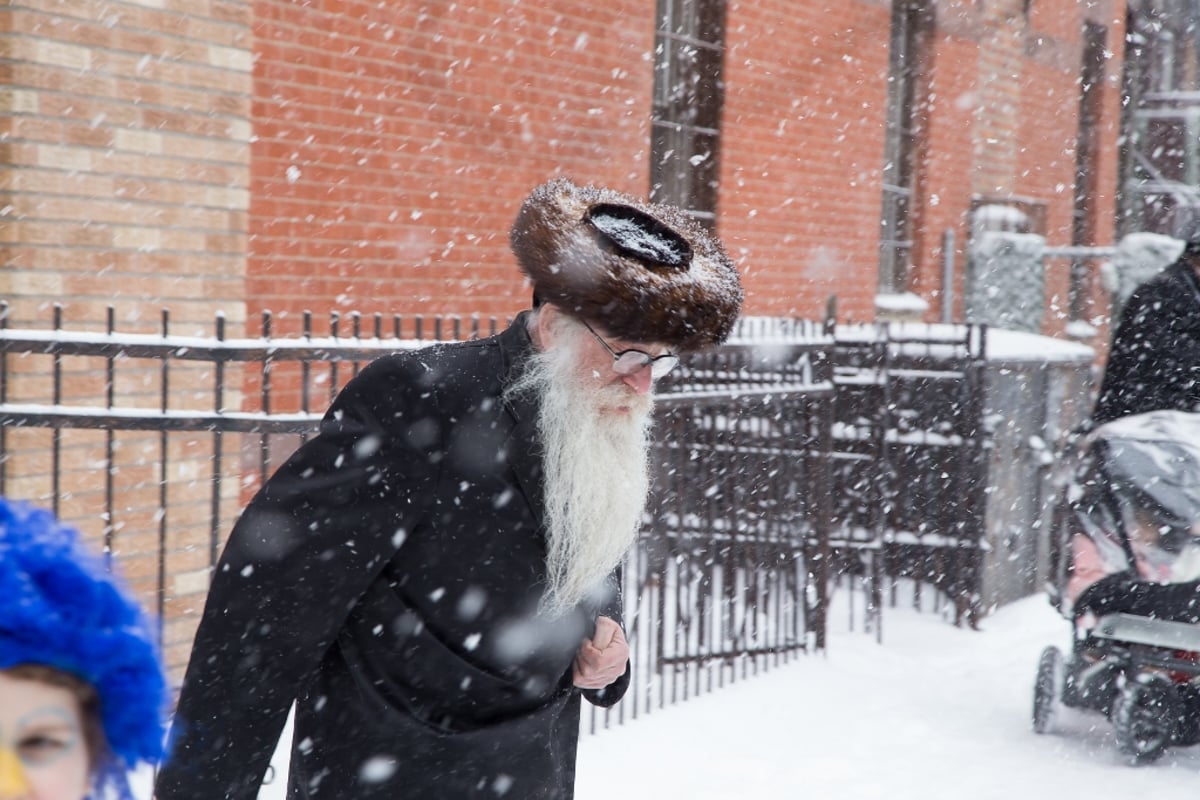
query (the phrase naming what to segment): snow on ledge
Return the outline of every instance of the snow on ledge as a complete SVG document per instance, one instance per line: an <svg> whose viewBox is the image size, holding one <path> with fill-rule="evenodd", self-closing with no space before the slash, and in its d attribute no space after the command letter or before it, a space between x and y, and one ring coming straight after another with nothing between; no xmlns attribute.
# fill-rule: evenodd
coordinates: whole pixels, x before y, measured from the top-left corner
<svg viewBox="0 0 1200 800"><path fill-rule="evenodd" d="M877 311L923 313L929 309L929 303L917 295L910 292L904 293L884 293L875 295L875 307Z"/></svg>
<svg viewBox="0 0 1200 800"><path fill-rule="evenodd" d="M989 362L1028 363L1054 362L1059 363L1090 363L1094 358L1094 348L1071 340L989 326L987 330L986 358ZM945 341L943 349L948 354L963 341L965 327L960 324L938 323L894 322L888 327L894 344L901 348L916 346L923 352L938 353L938 342ZM873 324L856 324L837 327L837 340L847 342L866 342L881 337L881 329ZM915 345L905 339L915 339L920 343Z"/></svg>
<svg viewBox="0 0 1200 800"><path fill-rule="evenodd" d="M1019 331L1002 329L989 327L987 333L987 350L986 357L989 362L1070 362L1089 363L1093 360L1095 353L1092 347L1074 341Z"/></svg>
<svg viewBox="0 0 1200 800"><path fill-rule="evenodd" d="M1095 337L1098 333L1098 329L1094 326L1084 320L1072 320L1065 325L1064 333L1073 340L1080 341L1087 340Z"/></svg>

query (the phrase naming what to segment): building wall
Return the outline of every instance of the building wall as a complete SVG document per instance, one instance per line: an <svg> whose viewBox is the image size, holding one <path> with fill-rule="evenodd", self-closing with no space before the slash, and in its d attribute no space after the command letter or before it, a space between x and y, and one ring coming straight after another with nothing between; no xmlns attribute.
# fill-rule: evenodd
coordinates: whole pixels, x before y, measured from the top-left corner
<svg viewBox="0 0 1200 800"><path fill-rule="evenodd" d="M1094 239L1092 244L1103 245L1116 243L1118 234L1117 220L1120 210L1119 186L1121 179L1119 167L1119 151L1122 140L1122 119L1125 107L1122 91L1124 41L1127 23L1124 0L1109 0L1087 9L1088 19L1107 28L1106 47L1113 56L1107 59L1100 91L1100 121L1098 151L1106 156L1095 164L1096 203L1091 223ZM1089 286L1084 309L1086 321L1096 328L1097 333L1090 343L1096 351L1098 364L1106 360L1114 322L1110 316L1111 298L1096 275Z"/></svg>
<svg viewBox="0 0 1200 800"><path fill-rule="evenodd" d="M154 324L141 306L170 306L179 324L205 325L219 307L235 323L271 308L283 333L302 309L507 315L526 305L528 295L507 248L507 229L527 190L557 173L643 195L648 187L648 121L653 87L654 11L647 0L404 4L350 2L300 4L278 0L210 3L208 16L128 2L40 2L7 7L9 34L2 40L11 61L3 163L7 215L5 295L15 301L64 300L68 319L98 320L100 306L115 301L119 318L139 327ZM837 293L843 317L871 318L875 289L891 7L886 1L808 2L729 0L718 230L745 274L749 313L819 316L829 295ZM1068 244L1084 15L1108 25L1114 53L1123 31L1123 2L1079 4L1071 0L951 0L934 5L936 21L924 69L911 289L929 301L931 319L941 306L943 232L955 232L957 281L965 269L966 213L975 197L1015 197L1045 203L1049 243ZM1107 96L1097 237L1111 235L1120 58L1114 55Z"/></svg>
<svg viewBox="0 0 1200 800"><path fill-rule="evenodd" d="M218 311L229 320L228 336L259 335L259 313L271 309L274 335L295 335L306 308L324 321L330 312L509 315L528 305L529 291L508 249L508 228L523 197L536 185L559 174L644 196L648 188L655 35L653 0L485 0L415 3L266 0L27 0L0 8L0 249L0 296L10 304L9 325L45 326L55 302L67 327L103 330L108 305L121 332L157 331L168 307L171 334L208 333ZM842 319L869 320L875 315L891 10L889 0L728 0L718 231L744 275L747 314L820 318L833 294ZM1083 19L1109 25L1112 57L1105 87L1095 244L1112 243L1124 3L1119 0L941 0L922 68L911 289L930 303L927 318L938 319L942 296L943 233L955 233L954 313L961 314L970 204L982 196L1042 203L1050 245L1069 244ZM153 440L120 439L126 489L117 538L141 586L154 578L149 535L158 505ZM168 648L171 667L180 668L204 588L206 532L180 525L169 532ZM59 487L65 513L97 538L105 523L88 514L95 438L83 436L67 452L70 480ZM201 503L210 452L190 439L170 445L194 456L172 486L185 503ZM13 365L10 399L47 402L45 370ZM8 489L47 505L52 492L48 466L22 474ZM97 366L67 378L72 401L93 402L107 391ZM160 386L149 363L138 385L119 387L118 405L150 404ZM44 437L24 431L9 439L9 452L34 459L46 446ZM1065 273L1050 276L1051 296L1065 309ZM172 393L194 392L183 369L173 374ZM227 497L223 513L235 514L245 497ZM236 464L240 445L230 440L225 464ZM254 398L258 386L249 372L242 396ZM1062 318L1048 314L1047 331L1061 331ZM283 412L287 387L276 385Z"/></svg>
<svg viewBox="0 0 1200 800"><path fill-rule="evenodd" d="M171 333L210 332L218 310L240 329L244 313L250 174L253 14L249 3L226 0L181 4L186 13L166 3L63 0L59 2L11 2L0 9L0 254L0 297L7 305L7 325L46 327L56 314L62 327L97 331L110 325L125 332L160 332L163 308L169 308ZM155 609L159 539L154 521L159 512L158 437L152 433L121 434L110 442L121 504L111 520L102 518L105 436L98 431L68 431L55 439L45 430L12 430L1 455L12 465L3 490L11 496L57 507L63 518L79 526L96 547L109 533L127 579L151 609ZM171 563L164 642L168 662L180 666L191 643L193 623L181 615L202 602L204 582L185 587L205 533L190 524L189 504L207 500L203 482L210 456L183 442L170 445L177 473L170 493L179 521L164 539ZM5 386L8 402L50 402L53 390L45 359L9 359ZM104 406L108 389L102 362L75 368L64 376L58 391L71 404ZM112 388L117 406L157 405L159 366L149 363ZM174 372L172 390L177 396L205 383L204 376L185 367Z"/></svg>
<svg viewBox="0 0 1200 800"><path fill-rule="evenodd" d="M878 276L878 248L890 11L887 3L863 2L797 4L786 0L745 0L730 3L727 45L720 234L744 272L748 313L819 318L830 295L837 295L841 314L857 320L871 319Z"/></svg>
<svg viewBox="0 0 1200 800"><path fill-rule="evenodd" d="M1046 207L1045 235L1048 244L1071 245L1073 217L1073 191L1076 169L1076 148L1080 119L1080 89L1078 83L1083 61L1081 3L1057 1L1056 13L1031 14L1025 37L1027 55L1018 72L1021 88L1015 136L1021 148L1014 162L1014 193L1040 200ZM1061 332L1069 317L1069 284L1068 261L1060 260L1047 265L1045 280L1046 313L1043 317L1043 331ZM1060 25L1039 29L1037 20L1058 21ZM1069 26L1056 17L1071 17Z"/></svg>
<svg viewBox="0 0 1200 800"><path fill-rule="evenodd" d="M923 123L920 136L921 162L914 205L919 211L919 224L914 226L914 265L911 289L917 294L929 300L931 314L935 315L942 304L945 290L960 310L963 289L961 259L966 231L965 203L972 194L972 166L974 162L972 136L980 53L975 43L974 19L962 9L939 5L924 67L922 99L919 108ZM954 232L955 281L948 287L943 286L943 233L948 230Z"/></svg>
<svg viewBox="0 0 1200 800"><path fill-rule="evenodd" d="M250 307L293 313L304 308L419 313L509 314L528 305L529 293L508 250L507 233L520 201L533 187L558 174L644 195L648 180L648 135L654 38L653 5L641 0L597 4L575 0L553 4L491 0L468 3L399 4L367 2L322 3L318 7L274 0L254 2L256 71L248 291Z"/></svg>
<svg viewBox="0 0 1200 800"><path fill-rule="evenodd" d="M62 302L66 322L102 322L106 305L115 304L122 325L157 327L159 306L171 306L179 323L211 318L218 308L238 319L244 294L251 124L252 13L248 3L216 0L185 15L156 3L76 2L5 3L0 41L5 62L0 170L4 233L0 293L11 303L12 320L31 319L41 303Z"/></svg>
<svg viewBox="0 0 1200 800"><path fill-rule="evenodd" d="M1120 75L1125 3L1078 4L1072 0L996 0L979 4L960 2L939 4L927 78L926 109L913 288L930 302L930 317L941 308L944 231L954 233L955 282L951 287L956 317L963 309L971 201L978 199L1031 203L1044 208L1047 245L1070 246L1083 50L1082 29L1086 19L1108 27L1108 46L1113 52L1102 91L1099 160L1094 166L1100 191L1093 209L1094 245L1112 245L1116 209L1117 153L1120 119ZM1047 309L1043 331L1060 336L1068 319L1069 279L1066 260L1052 263L1047 273ZM1099 328L1093 344L1108 340L1104 317L1107 304L1095 279L1089 284L1088 319Z"/></svg>

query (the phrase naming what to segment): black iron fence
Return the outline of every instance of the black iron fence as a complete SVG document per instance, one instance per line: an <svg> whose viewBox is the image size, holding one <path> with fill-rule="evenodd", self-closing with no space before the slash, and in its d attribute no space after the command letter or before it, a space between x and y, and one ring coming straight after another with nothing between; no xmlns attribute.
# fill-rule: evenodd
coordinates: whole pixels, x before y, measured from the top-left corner
<svg viewBox="0 0 1200 800"><path fill-rule="evenodd" d="M321 412L347 379L382 353L421 346L431 340L470 338L496 332L497 320L331 316L327 333L318 336L310 314L287 336L273 335L278 322L264 314L259 338L227 338L224 318L218 316L210 332L175 333L166 311L154 332L120 333L111 310L102 333L66 330L58 308L46 329L16 329L0 308L0 492L47 505L97 539L159 615L166 660L176 676L185 663L213 564L238 512L263 479L317 426ZM690 360L659 387L653 513L628 561L625 597L635 673L631 699L591 718L593 727L633 716L771 666L804 649L823 647L831 500L829 462L834 393L829 335L806 323L746 321L728 345Z"/></svg>
<svg viewBox="0 0 1200 800"><path fill-rule="evenodd" d="M831 327L836 395L833 432L834 532L831 544L837 573L859 575L867 597L865 623L879 634L884 600L894 603L898 577L914 578L918 597L922 584L937 588L937 599L953 602L955 623L974 625L978 618L988 478L986 453L991 437L984 411L987 326L886 324Z"/></svg>
<svg viewBox="0 0 1200 800"><path fill-rule="evenodd" d="M618 722L771 667L801 651L824 648L829 578L847 574L865 591L868 625L878 631L898 577L910 577L952 603L960 621L973 621L979 584L989 435L982 419L984 328L956 326L815 326L801 321L747 319L726 345L693 357L658 385L651 514L626 564L626 619L633 652L634 681L627 701L591 717L592 728ZM359 367L382 354L441 340L490 336L503 322L492 319L330 316L320 335L310 314L293 321L261 317L258 338L229 338L222 316L208 329L179 334L166 311L149 332L119 332L111 309L102 332L66 330L57 307L48 327L16 329L0 306L0 492L50 506L101 544L161 620L165 658L174 675L181 674L218 552L239 511L264 479L317 427L323 409ZM279 335L284 320L296 328Z"/></svg>
<svg viewBox="0 0 1200 800"><path fill-rule="evenodd" d="M729 344L692 358L658 387L657 443L653 454L656 476L649 505L653 513L626 565L626 617L634 646L632 694L614 709L594 714L593 725L633 716L716 688L779 663L798 651L824 648L831 490L829 464L833 392L829 339L812 325L756 320L744 321Z"/></svg>
<svg viewBox="0 0 1200 800"><path fill-rule="evenodd" d="M99 539L105 552L121 560L122 572L160 616L166 662L176 672L185 663L212 566L238 512L260 482L318 425L321 413L343 383L371 358L420 344L426 331L441 338L481 334L477 320L403 321L395 317L386 336L382 318L331 315L327 335L315 335L312 315L305 315L299 336L273 338L271 315L263 315L260 338L227 339L225 317L218 315L208 336L172 334L169 314L163 312L158 333L117 332L111 308L103 333L65 330L57 306L50 328L14 330L0 311L0 491L41 503ZM416 336L400 339L401 322L406 322Z"/></svg>

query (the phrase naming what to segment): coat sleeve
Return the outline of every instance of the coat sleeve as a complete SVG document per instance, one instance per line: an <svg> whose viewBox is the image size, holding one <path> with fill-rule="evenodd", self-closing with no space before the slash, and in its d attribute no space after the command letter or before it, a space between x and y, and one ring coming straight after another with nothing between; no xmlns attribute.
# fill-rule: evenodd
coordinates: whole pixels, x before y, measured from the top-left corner
<svg viewBox="0 0 1200 800"><path fill-rule="evenodd" d="M1192 624L1200 623L1200 582L1162 584L1145 581L1129 570L1104 578L1086 589L1080 597L1075 613L1090 612L1098 616L1116 613L1124 613Z"/></svg>
<svg viewBox="0 0 1200 800"><path fill-rule="evenodd" d="M584 689L580 692L591 704L601 707L611 707L621 700L626 692L631 680L631 662L627 662L624 673L611 684L601 689ZM599 613L616 621L624 631L623 614L624 590L624 571L622 567L618 567L613 576L613 592L612 599L602 607Z"/></svg>
<svg viewBox="0 0 1200 800"><path fill-rule="evenodd" d="M348 613L423 514L436 482L441 436L430 390L419 389L418 361L398 357L374 362L346 387L325 416L319 434L299 449L260 490L237 522L214 573L177 706L167 759L154 787L158 800L254 799L294 699L333 642Z"/></svg>
<svg viewBox="0 0 1200 800"><path fill-rule="evenodd" d="M581 690L584 697L593 705L605 708L611 707L621 700L627 691L631 680L631 663L627 663L624 673L611 684L601 689L585 689Z"/></svg>

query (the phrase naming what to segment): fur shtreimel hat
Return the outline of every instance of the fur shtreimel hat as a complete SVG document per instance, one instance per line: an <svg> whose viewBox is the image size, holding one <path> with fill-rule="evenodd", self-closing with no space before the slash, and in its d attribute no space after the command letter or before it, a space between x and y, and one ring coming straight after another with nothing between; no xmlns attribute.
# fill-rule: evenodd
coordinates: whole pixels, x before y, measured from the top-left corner
<svg viewBox="0 0 1200 800"><path fill-rule="evenodd" d="M686 352L721 343L728 337L739 314L743 295L736 269L719 242L677 208L644 202L609 189L578 186L560 177L536 188L522 204L510 233L510 243L521 268L531 281L536 298L603 328L613 336L633 342L656 342Z"/></svg>
<svg viewBox="0 0 1200 800"><path fill-rule="evenodd" d="M93 687L99 700L101 722L111 759L98 753L96 781L100 789L111 790L124 799L130 796L124 772L140 762L154 763L162 756L164 747L164 716L169 698L151 626L140 607L96 558L79 546L76 531L58 522L49 511L0 498L0 670L23 665L43 665L74 675Z"/></svg>

